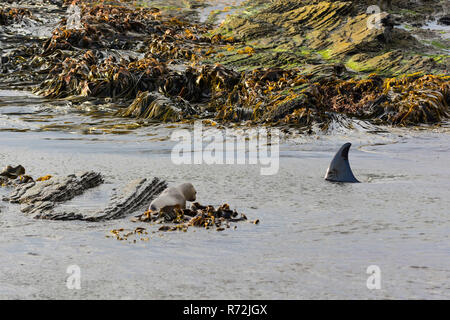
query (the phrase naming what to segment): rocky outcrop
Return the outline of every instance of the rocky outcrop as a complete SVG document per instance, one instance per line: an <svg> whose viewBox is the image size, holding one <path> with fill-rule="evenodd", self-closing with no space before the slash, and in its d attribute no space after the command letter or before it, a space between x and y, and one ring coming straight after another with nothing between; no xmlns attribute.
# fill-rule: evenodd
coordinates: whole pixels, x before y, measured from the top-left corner
<svg viewBox="0 0 450 320"><path fill-rule="evenodd" d="M47 181L32 182L18 185L9 196L3 198L4 201L21 205L21 211L37 219L62 220L73 220L96 221L115 219L128 215L143 207L166 188L166 183L156 178L152 180L146 179L140 179L132 182L120 191L116 191L111 198L109 203L101 210L85 211L75 211L62 208L59 205L72 199L103 183L103 178L101 174L92 171L79 174L75 174L63 177L53 177Z"/></svg>
<svg viewBox="0 0 450 320"><path fill-rule="evenodd" d="M77 175L71 175L64 177L54 177L50 180L39 182L34 182L18 185L12 193L2 200L14 203L21 204L21 211L29 214L37 218L41 216L43 212L51 211L57 204L70 200L86 191L103 183L103 179L100 173L89 172Z"/></svg>
<svg viewBox="0 0 450 320"><path fill-rule="evenodd" d="M127 216L146 206L164 190L167 186L166 182L157 178L151 179L139 179L131 182L121 190L115 194L114 194L109 203L105 208L91 214L85 214L81 220L92 221L97 221L115 219Z"/></svg>
<svg viewBox="0 0 450 320"><path fill-rule="evenodd" d="M446 12L439 0L417 1L399 0L384 8L389 12L377 12L374 1L314 0L254 0L245 2L237 14L231 14L215 31L207 24L199 25L188 19L179 19L156 8L136 9L123 1L121 7L81 0L83 29L67 30L62 22L47 39L33 45L14 49L5 56L0 84L10 88L19 73L22 80L31 77L29 84L35 83L34 92L50 99L67 99L74 105L105 105L104 114L143 119L138 125L153 121L190 121L202 118L239 122L250 121L254 124L288 125L311 133L311 126L318 123L324 127L339 113L374 121L378 124L413 125L420 123L438 123L448 118L448 41L419 38L418 31L436 11ZM388 83L396 83L396 90L408 89L408 93L394 94ZM428 31L422 28L422 32L428 38Z"/></svg>
<svg viewBox="0 0 450 320"><path fill-rule="evenodd" d="M130 117L148 119L153 119L163 121L170 121L175 122L187 118L195 113L195 111L189 104L189 103L181 98L170 99L157 92L153 93L147 91L139 93L129 107L119 111L117 115L126 117Z"/></svg>
<svg viewBox="0 0 450 320"><path fill-rule="evenodd" d="M442 24L443 25L450 26L450 14L448 14L444 16L440 18L439 17L438 23Z"/></svg>
<svg viewBox="0 0 450 320"><path fill-rule="evenodd" d="M428 47L416 39L409 30L398 28L404 18L403 12L410 7L405 1L394 2L395 13L379 11L370 6L376 4L369 1L310 1L276 0L268 4L262 1L247 2L246 15L231 15L216 31L236 38L254 49L253 54L247 56L239 54L239 50L233 51L219 51L220 62L243 69L252 69L260 66L289 68L293 66L315 64L330 61L344 63L348 68L358 72L381 72L388 75L419 72L439 74L446 69L446 65L431 59ZM391 59L393 51L396 59Z"/></svg>

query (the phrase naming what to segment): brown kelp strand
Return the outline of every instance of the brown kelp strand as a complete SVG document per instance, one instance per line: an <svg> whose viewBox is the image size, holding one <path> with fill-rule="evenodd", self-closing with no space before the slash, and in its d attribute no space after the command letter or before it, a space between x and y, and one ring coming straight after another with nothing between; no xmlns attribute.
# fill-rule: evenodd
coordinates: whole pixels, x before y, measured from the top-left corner
<svg viewBox="0 0 450 320"><path fill-rule="evenodd" d="M110 235L106 235L107 238L113 237L118 240L121 241L125 241L129 240L130 242L135 243L138 241L149 241L151 236L147 235L149 234L146 228L140 227L138 227L133 230L129 230L122 228L114 229L110 231Z"/></svg>
<svg viewBox="0 0 450 320"><path fill-rule="evenodd" d="M128 108L119 111L117 115L128 116L138 118L159 120L166 122L174 122L189 118L197 113L195 109L185 100L181 98L175 98L171 99L157 92L150 92L147 91L143 92L139 92L135 99Z"/></svg>
<svg viewBox="0 0 450 320"><path fill-rule="evenodd" d="M167 73L167 69L164 64L160 63L156 59L147 58L136 61L128 60L111 56L101 60L98 57L91 49L80 53L79 58L69 57L62 60L63 56L59 50L56 55L60 55L62 62L53 67L48 73L54 76L46 80L38 87L35 90L36 93L50 98L67 97L73 95L77 95L87 97L101 97L122 98L129 99L134 98L139 90L155 90L157 87L157 81L163 74Z"/></svg>
<svg viewBox="0 0 450 320"><path fill-rule="evenodd" d="M448 43L438 32L431 35L435 40L432 48L412 33L416 32L414 28L408 29L395 27L403 23L410 24L411 20L406 11L411 11L414 16L423 21L413 21L417 25L425 23L427 19L421 12L433 13L440 10L442 2L433 1L434 9L425 4L397 1L390 13L381 12L378 18L365 13L370 1L310 1L278 0L267 3L259 0L245 3L246 15L230 15L214 32L232 37L237 40L234 45L221 48L207 60L219 62L230 68L237 68L245 72L243 78L249 85L245 87L241 84L230 93L229 98L218 113L219 118L233 121L248 120L277 124L309 125L316 122L326 123L334 118L333 114L340 113L381 123L400 125L411 125L421 123L437 123L446 119L448 113L447 92L445 88L448 84L448 53L444 49ZM283 82L262 83L258 81L254 84L247 80L253 70L277 70L293 71L296 76L285 77L291 83L299 74L307 81L299 86L293 83L291 88L278 89ZM383 88L389 79L415 78L420 74L427 80L408 83L400 81L398 90L406 90L408 94L394 95L392 89L388 95Z"/></svg>

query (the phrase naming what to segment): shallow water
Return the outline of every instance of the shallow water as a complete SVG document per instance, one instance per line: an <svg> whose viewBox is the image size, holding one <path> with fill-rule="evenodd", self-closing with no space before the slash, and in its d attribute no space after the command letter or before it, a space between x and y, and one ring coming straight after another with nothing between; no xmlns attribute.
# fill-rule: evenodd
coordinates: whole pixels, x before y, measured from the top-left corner
<svg viewBox="0 0 450 320"><path fill-rule="evenodd" d="M450 38L450 27L443 25L437 23L437 21L428 21L422 26L417 28L413 28L412 26L404 24L397 26L401 29L410 31L413 36L420 41L429 45L435 50L439 49L444 53L449 54L450 50L448 46L448 42ZM435 46L438 44L438 47Z"/></svg>
<svg viewBox="0 0 450 320"><path fill-rule="evenodd" d="M211 0L207 2L207 6L205 7L199 8L198 12L199 12L199 22L205 22L209 19L213 18L213 23L218 24L222 23L226 19L227 15L230 15L236 13L240 6L245 0L235 0L231 1L227 0Z"/></svg>
<svg viewBox="0 0 450 320"><path fill-rule="evenodd" d="M450 27L448 26L439 24L435 21L429 21L427 24L422 27L422 29L434 31L438 31L442 36L442 38L447 39L449 39L450 37Z"/></svg>
<svg viewBox="0 0 450 320"><path fill-rule="evenodd" d="M97 170L105 175L106 184L83 195L81 205L74 201L66 204L84 210L106 200L112 188L135 178L158 176L173 184L190 180L197 187L199 203L216 205L227 203L252 219L261 219L261 224L238 223L236 228L223 231L192 229L187 232L155 233L148 242L138 240L136 244L105 237L111 229L142 226L153 232L158 227L129 221L129 217L100 223L44 221L34 220L21 213L17 206L0 201L0 299L28 298L185 299L307 299L450 298L450 219L448 213L450 202L450 136L448 127L429 129L385 129L372 134L358 126L353 130L335 128L334 134L305 136L295 135L284 137L280 149L280 169L277 175L261 176L259 165L173 165L170 154L175 142L168 140L176 125L153 125L139 126L125 135L85 129L104 125L101 120L73 110L62 102L51 104L23 92L0 91L0 165L22 164L31 176L64 175L83 170ZM351 141L350 160L355 174L363 184L334 184L322 180L329 162L341 143ZM81 290L70 290L66 288L67 266L76 264L81 268ZM381 270L381 290L368 290L366 268L377 264ZM106 121L129 124L134 120L109 117ZM43 130L46 120L56 125L54 130ZM9 191L0 188L0 197Z"/></svg>

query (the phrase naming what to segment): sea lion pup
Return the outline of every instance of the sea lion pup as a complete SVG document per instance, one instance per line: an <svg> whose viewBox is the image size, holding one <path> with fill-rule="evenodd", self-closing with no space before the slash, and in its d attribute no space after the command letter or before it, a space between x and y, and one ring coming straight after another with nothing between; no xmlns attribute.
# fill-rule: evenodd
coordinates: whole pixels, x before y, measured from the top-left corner
<svg viewBox="0 0 450 320"><path fill-rule="evenodd" d="M170 211L178 206L179 208L184 209L186 208L186 201L196 201L196 191L194 187L191 183L184 183L178 186L166 188L159 196L150 203L149 210L155 212L162 210L163 211Z"/></svg>
<svg viewBox="0 0 450 320"><path fill-rule="evenodd" d="M339 150L334 157L330 164L325 176L325 180L336 182L341 182L358 183L358 181L353 174L349 164L348 155L351 143L345 143Z"/></svg>

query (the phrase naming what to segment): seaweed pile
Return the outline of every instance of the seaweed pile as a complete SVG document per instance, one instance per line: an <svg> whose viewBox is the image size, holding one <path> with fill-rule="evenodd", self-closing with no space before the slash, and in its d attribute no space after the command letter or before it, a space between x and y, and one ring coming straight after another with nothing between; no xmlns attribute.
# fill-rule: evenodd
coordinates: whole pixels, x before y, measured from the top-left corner
<svg viewBox="0 0 450 320"><path fill-rule="evenodd" d="M223 204L216 209L212 206L203 206L196 202L186 209L178 208L169 211L165 210L161 210L157 212L147 211L143 214L132 219L133 222L150 222L164 225L157 230L162 231L178 231L176 230L186 231L190 227L201 227L207 229L214 228L218 231L222 231L226 228L230 228L230 223L233 222L246 221L247 217L243 214L240 214L234 210L231 210L228 204ZM260 222L258 220L251 222L256 224Z"/></svg>
<svg viewBox="0 0 450 320"><path fill-rule="evenodd" d="M340 1L311 1L277 0L270 3L259 1L244 4L247 15L231 15L217 30L206 24L201 25L181 15L176 17L156 8L135 8L130 1L77 1L82 11L81 28L67 30L65 17L50 37L40 43L11 51L3 58L3 82L10 87L17 83L17 77L23 84L30 85L35 93L51 99L67 99L76 104L95 99L98 103L113 103L115 116L172 122L206 118L227 122L292 126L308 132L315 123L326 129L339 113L380 124L401 125L434 124L447 120L449 115L449 79L444 58L435 59L425 54L426 48L405 30L396 28L398 17L385 11L380 14L377 28L367 28L367 21L370 17L365 11L364 2Z"/></svg>
<svg viewBox="0 0 450 320"><path fill-rule="evenodd" d="M374 73L363 79L354 79L342 80L337 73L342 72L335 66L329 76L309 74L304 75L297 69L284 70L275 68L267 69L257 69L245 75L239 84L227 98L217 116L219 119L236 121L249 120L256 123L283 124L310 128L314 123L320 123L324 129L334 119L334 113L343 113L349 116L371 120L379 124L406 125L412 125L420 123L438 123L449 117L450 94L449 96L450 76L424 75L419 73L391 78L384 78Z"/></svg>
<svg viewBox="0 0 450 320"><path fill-rule="evenodd" d="M149 234L147 233L146 228L140 227L138 227L133 230L127 230L123 228L115 229L114 229L109 232L113 235L106 235L107 238L114 237L119 241L128 240L129 237L134 236L133 243L136 243L138 239L142 241L149 241L151 237L145 236Z"/></svg>
<svg viewBox="0 0 450 320"><path fill-rule="evenodd" d="M100 4L92 6L85 4L82 7L83 17L83 28L75 30L65 30L64 19L59 27L55 30L52 37L43 43L41 52L35 56L27 68L40 68L38 73L48 75L33 91L48 98L65 98L73 96L104 98L110 98L117 102L124 101L128 103L142 92L160 91L167 96L180 97L189 101L202 101L205 89L200 86L192 88L192 83L200 73L184 65L197 61L202 52L207 52L212 43L221 42L221 36L209 37L200 36L206 29L172 17L164 17L157 8L133 10L129 8ZM178 66L187 69L182 73L174 71Z"/></svg>
<svg viewBox="0 0 450 320"><path fill-rule="evenodd" d="M24 8L12 8L4 9L0 8L0 25L8 25L12 23L20 22L23 18L24 17L31 17L31 14L32 15L30 11Z"/></svg>
<svg viewBox="0 0 450 320"><path fill-rule="evenodd" d="M131 222L145 222L150 224L159 226L158 231L152 231L152 233L161 232L179 231L186 232L191 227L207 229L214 229L219 232L231 228L233 223L245 221L255 224L260 224L260 219L249 221L244 213L240 214L234 210L231 210L228 204L223 204L216 209L212 206L203 206L196 202L186 209L176 208L172 211L165 211L161 210L157 212L146 211L145 213L132 218ZM131 242L136 243L136 239L143 241L148 241L149 239L147 228L142 227L138 227L133 230L129 230L124 228L114 229L109 232L113 234L106 237L113 237L121 241L134 240ZM234 224L233 229L238 228Z"/></svg>

